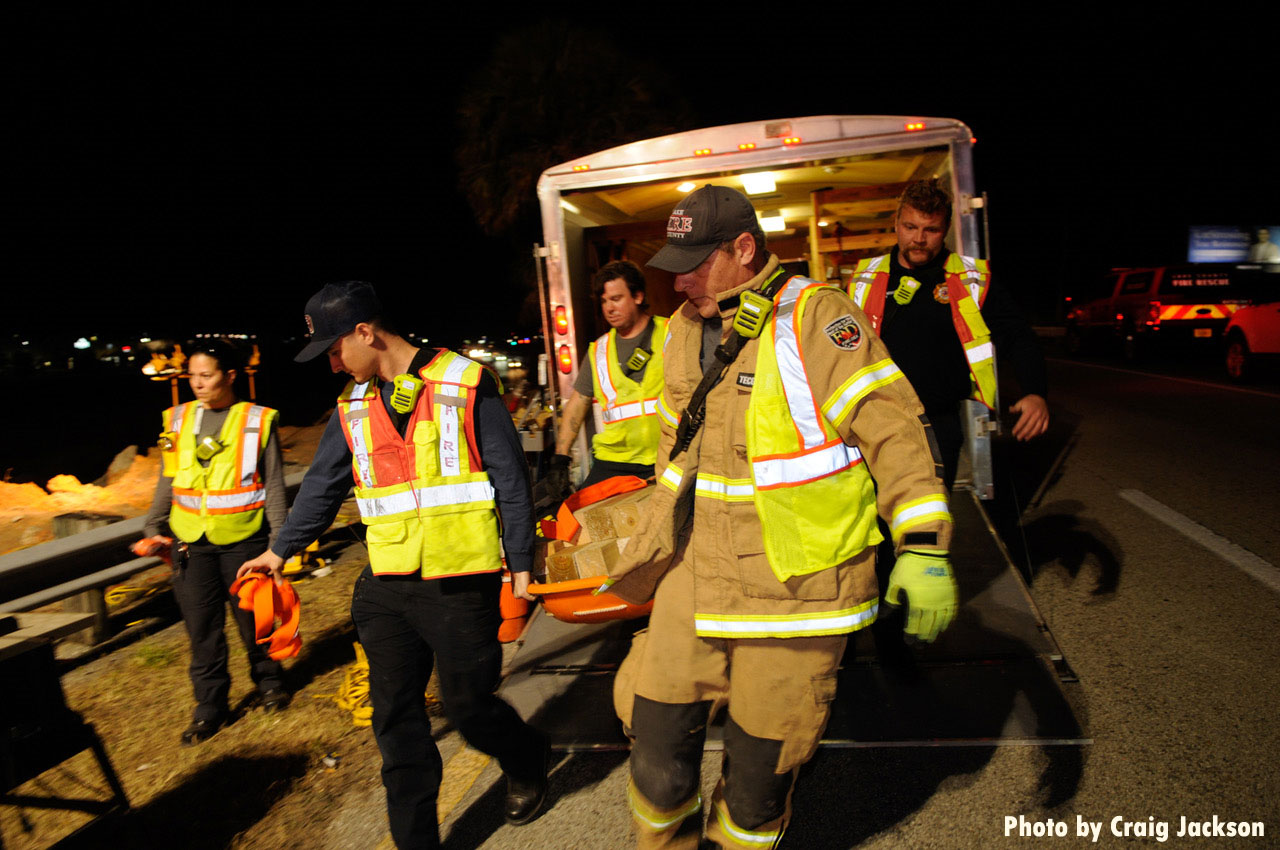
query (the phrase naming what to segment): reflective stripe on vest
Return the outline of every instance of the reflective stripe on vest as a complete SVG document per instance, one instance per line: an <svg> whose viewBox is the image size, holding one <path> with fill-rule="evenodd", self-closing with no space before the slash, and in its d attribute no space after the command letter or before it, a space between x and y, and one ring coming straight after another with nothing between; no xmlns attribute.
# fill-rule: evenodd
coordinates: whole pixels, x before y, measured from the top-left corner
<svg viewBox="0 0 1280 850"><path fill-rule="evenodd" d="M476 481L457 484L446 484L415 488L407 488L396 492L375 496L357 497L357 503L362 517L375 518L400 518L405 515L415 515L421 510L478 503L492 505L495 497L494 489L489 481Z"/></svg>
<svg viewBox="0 0 1280 850"><path fill-rule="evenodd" d="M732 638L778 638L831 635L848 633L868 625L875 620L878 610L878 598L853 607L835 611L788 615L721 615L695 614L695 629L698 636L705 637Z"/></svg>
<svg viewBox="0 0 1280 850"><path fill-rule="evenodd" d="M348 410L344 415L344 423L347 427L353 454L353 466L359 483L366 487L374 487L369 457L369 446L370 438L366 431L365 419L367 420L369 403L366 399L369 389L369 381L353 386L350 392L351 399ZM352 414L362 413L359 417Z"/></svg>
<svg viewBox="0 0 1280 850"><path fill-rule="evenodd" d="M241 486L247 486L253 482L256 474L258 459L262 446L260 441L261 423L266 410L263 406L254 404L250 407L246 415L246 420L244 431L246 438L241 444L240 476ZM252 440L248 435L253 435Z"/></svg>
<svg viewBox="0 0 1280 850"><path fill-rule="evenodd" d="M602 417L606 423L619 422L641 416L656 415L659 399L647 399L642 402L634 402L615 406L604 411Z"/></svg>

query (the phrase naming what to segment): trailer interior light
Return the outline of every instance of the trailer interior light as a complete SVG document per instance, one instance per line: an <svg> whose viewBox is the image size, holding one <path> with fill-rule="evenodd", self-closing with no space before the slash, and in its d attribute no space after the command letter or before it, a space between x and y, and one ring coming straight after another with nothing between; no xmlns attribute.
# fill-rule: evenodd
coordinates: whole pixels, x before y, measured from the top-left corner
<svg viewBox="0 0 1280 850"><path fill-rule="evenodd" d="M561 345L558 349L558 363L560 371L565 374L569 374L572 370L573 363L571 353L568 345Z"/></svg>
<svg viewBox="0 0 1280 850"><path fill-rule="evenodd" d="M818 223L819 228L820 227L825 227L829 226L829 222L828 222L824 220L820 220Z"/></svg>
<svg viewBox="0 0 1280 850"><path fill-rule="evenodd" d="M760 222L762 230L767 233L780 232L785 230L785 220L781 214L775 214L760 217Z"/></svg>
<svg viewBox="0 0 1280 850"><path fill-rule="evenodd" d="M749 195L755 195L773 193L776 189L776 181L773 172L753 172L741 175L741 181L745 192Z"/></svg>
<svg viewBox="0 0 1280 850"><path fill-rule="evenodd" d="M590 164L577 164L572 167L573 172L578 172L585 171L590 169Z"/></svg>
<svg viewBox="0 0 1280 850"><path fill-rule="evenodd" d="M738 149L744 151L754 150L756 147L756 143L747 142L745 143L741 143L738 145Z"/></svg>
<svg viewBox="0 0 1280 850"><path fill-rule="evenodd" d="M677 191L683 194L690 192L697 187L697 183L690 181L686 181L679 184L676 188Z"/></svg>
<svg viewBox="0 0 1280 850"><path fill-rule="evenodd" d="M787 137L782 140L782 143L787 146L799 144L801 141L801 137Z"/></svg>
<svg viewBox="0 0 1280 850"><path fill-rule="evenodd" d="M694 156L702 156L711 154L712 150L709 148L699 148L694 151Z"/></svg>
<svg viewBox="0 0 1280 850"><path fill-rule="evenodd" d="M554 321L556 334L564 335L568 333L569 323L567 316L567 308L563 305L555 307L554 314Z"/></svg>
<svg viewBox="0 0 1280 850"><path fill-rule="evenodd" d="M560 199L560 207L573 214L580 214L580 209L574 204L564 199Z"/></svg>
<svg viewBox="0 0 1280 850"><path fill-rule="evenodd" d="M905 130L909 132L918 131L925 129L925 122L907 122L905 125Z"/></svg>

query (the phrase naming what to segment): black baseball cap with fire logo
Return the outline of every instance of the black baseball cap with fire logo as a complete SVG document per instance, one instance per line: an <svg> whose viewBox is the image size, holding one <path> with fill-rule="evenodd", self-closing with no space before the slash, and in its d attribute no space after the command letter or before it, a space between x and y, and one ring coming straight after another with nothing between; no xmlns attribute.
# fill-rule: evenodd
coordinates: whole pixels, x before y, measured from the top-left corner
<svg viewBox="0 0 1280 850"><path fill-rule="evenodd" d="M358 324L378 317L382 311L381 303L372 285L362 281L345 281L326 285L308 300L304 315L311 341L295 358L295 362L306 362L327 351L334 341L352 331Z"/></svg>
<svg viewBox="0 0 1280 850"><path fill-rule="evenodd" d="M704 262L719 245L734 240L743 232L759 235L763 242L763 234L754 209L744 194L732 188L708 184L692 192L676 205L668 219L666 244L648 261L647 266L679 274L690 272Z"/></svg>

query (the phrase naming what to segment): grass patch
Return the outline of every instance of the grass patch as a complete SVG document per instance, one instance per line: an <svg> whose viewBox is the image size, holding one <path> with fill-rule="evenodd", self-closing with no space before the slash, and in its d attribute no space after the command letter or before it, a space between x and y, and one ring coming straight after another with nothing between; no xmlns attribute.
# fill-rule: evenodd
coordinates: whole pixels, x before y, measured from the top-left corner
<svg viewBox="0 0 1280 850"><path fill-rule="evenodd" d="M152 668L162 668L170 666L179 661L179 653L173 647L145 644L138 647L134 654L136 662L142 666Z"/></svg>

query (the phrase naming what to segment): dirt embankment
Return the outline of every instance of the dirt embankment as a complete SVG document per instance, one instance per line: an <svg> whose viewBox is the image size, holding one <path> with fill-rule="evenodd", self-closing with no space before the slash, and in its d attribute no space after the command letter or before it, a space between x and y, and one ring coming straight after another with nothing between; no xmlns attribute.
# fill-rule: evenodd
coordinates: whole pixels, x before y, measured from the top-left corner
<svg viewBox="0 0 1280 850"><path fill-rule="evenodd" d="M150 506L159 472L160 452L155 446L140 453L137 447L129 446L117 455L101 478L96 483L83 483L73 475L56 475L42 487L35 483L17 483L0 481L0 555L54 540L53 518L61 514L81 511L115 515L127 518L144 515ZM279 433L286 463L306 465L313 455L324 426L282 427Z"/></svg>

